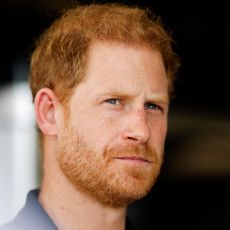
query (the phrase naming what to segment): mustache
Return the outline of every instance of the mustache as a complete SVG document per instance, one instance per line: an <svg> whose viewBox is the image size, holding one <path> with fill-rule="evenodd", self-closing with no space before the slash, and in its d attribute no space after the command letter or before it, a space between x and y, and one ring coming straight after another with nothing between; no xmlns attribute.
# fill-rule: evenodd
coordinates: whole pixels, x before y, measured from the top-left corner
<svg viewBox="0 0 230 230"><path fill-rule="evenodd" d="M122 145L108 148L108 147L105 149L104 154L104 159L108 161L112 160L115 158L137 158L142 159L149 162L154 163L158 163L159 159L158 158L156 152L153 148L148 145L139 145L125 144L127 145Z"/></svg>

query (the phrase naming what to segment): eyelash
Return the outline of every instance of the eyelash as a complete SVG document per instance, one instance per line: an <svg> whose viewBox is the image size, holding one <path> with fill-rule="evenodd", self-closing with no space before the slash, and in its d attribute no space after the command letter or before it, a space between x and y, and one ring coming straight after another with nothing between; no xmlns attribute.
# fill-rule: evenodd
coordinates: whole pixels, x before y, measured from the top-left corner
<svg viewBox="0 0 230 230"><path fill-rule="evenodd" d="M120 99L116 98L112 98L105 100L106 103L110 103L111 104L116 105L116 103L116 102L119 102L120 104ZM114 104L113 102L114 102L115 102Z"/></svg>
<svg viewBox="0 0 230 230"><path fill-rule="evenodd" d="M148 102L144 104L145 109L147 109L157 111L162 111L162 108L158 105L154 103ZM109 98L111 99L106 99L105 102L113 105L117 105L121 104L121 99L117 98ZM153 106L155 108L149 108L149 106Z"/></svg>
<svg viewBox="0 0 230 230"><path fill-rule="evenodd" d="M154 110L158 110L162 111L162 108L158 105L154 103L149 103L151 102L145 104L145 106L146 109ZM148 106L154 106L154 108L148 108Z"/></svg>

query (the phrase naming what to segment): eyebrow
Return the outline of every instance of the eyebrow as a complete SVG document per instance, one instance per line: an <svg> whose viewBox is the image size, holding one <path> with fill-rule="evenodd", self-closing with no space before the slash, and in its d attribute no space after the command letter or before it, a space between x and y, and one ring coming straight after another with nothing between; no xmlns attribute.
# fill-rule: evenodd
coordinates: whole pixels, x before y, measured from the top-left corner
<svg viewBox="0 0 230 230"><path fill-rule="evenodd" d="M152 93L148 99L148 101L155 101L166 104L167 103L169 103L169 97L168 93L167 95L159 93Z"/></svg>
<svg viewBox="0 0 230 230"><path fill-rule="evenodd" d="M131 98L135 97L135 94L124 92L118 89L112 89L110 90L106 90L105 92L101 92L97 95L97 99L99 99L103 98L107 96L121 98ZM157 93L153 93L145 100L151 102L156 102L164 104L168 104L169 102L169 95L165 95L160 93L155 92Z"/></svg>
<svg viewBox="0 0 230 230"><path fill-rule="evenodd" d="M135 96L130 93L123 92L119 90L115 89L110 89L108 90L107 90L98 94L99 97L110 96L125 97L132 97Z"/></svg>

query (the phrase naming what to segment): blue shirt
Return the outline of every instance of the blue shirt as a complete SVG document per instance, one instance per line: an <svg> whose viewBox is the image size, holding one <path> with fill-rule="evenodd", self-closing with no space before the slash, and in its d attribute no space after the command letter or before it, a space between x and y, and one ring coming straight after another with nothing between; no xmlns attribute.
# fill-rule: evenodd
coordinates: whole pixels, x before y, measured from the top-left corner
<svg viewBox="0 0 230 230"><path fill-rule="evenodd" d="M38 200L38 198L39 190L31 190L27 196L26 203L24 207L23 208L14 219L13 221L6 224L0 227L1 230L33 230L57 230L57 228L54 224L53 222L46 213L40 204Z"/></svg>
<svg viewBox="0 0 230 230"><path fill-rule="evenodd" d="M28 193L25 206L23 208L14 219L13 221L6 224L2 226L0 226L0 230L56 230L58 229L53 222L49 217L41 205L38 200L39 190L33 190ZM126 224L126 230L131 230L130 222L127 219Z"/></svg>

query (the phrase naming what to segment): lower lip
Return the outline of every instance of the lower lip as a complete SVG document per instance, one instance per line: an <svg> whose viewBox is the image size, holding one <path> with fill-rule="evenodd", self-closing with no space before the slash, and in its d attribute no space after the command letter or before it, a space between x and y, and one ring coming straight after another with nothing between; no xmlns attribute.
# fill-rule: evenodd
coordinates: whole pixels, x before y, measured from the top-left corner
<svg viewBox="0 0 230 230"><path fill-rule="evenodd" d="M117 160L121 162L134 165L139 166L149 165L151 162L141 159L124 158L114 158L114 160Z"/></svg>

